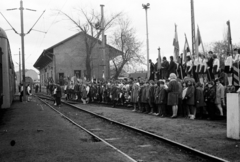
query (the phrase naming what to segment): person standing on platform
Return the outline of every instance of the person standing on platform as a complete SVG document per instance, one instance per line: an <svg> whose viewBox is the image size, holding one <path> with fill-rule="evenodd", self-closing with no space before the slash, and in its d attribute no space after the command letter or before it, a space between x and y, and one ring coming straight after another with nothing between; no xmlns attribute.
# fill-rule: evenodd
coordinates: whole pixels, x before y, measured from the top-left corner
<svg viewBox="0 0 240 162"><path fill-rule="evenodd" d="M27 101L30 102L32 93L31 92L31 88L29 84L28 83L27 90Z"/></svg>
<svg viewBox="0 0 240 162"><path fill-rule="evenodd" d="M206 55L201 55L202 61L201 65L200 74L202 75L203 81L205 84L207 81L207 71L208 73L207 68L207 60L205 56Z"/></svg>
<svg viewBox="0 0 240 162"><path fill-rule="evenodd" d="M214 59L213 58L213 53L214 52L210 51L207 53L209 54L209 58L207 63L208 67L209 75L210 75L209 78L210 82L212 80L214 80L214 76L212 72L213 64Z"/></svg>
<svg viewBox="0 0 240 162"><path fill-rule="evenodd" d="M164 80L168 79L168 73L169 63L166 59L166 57L163 57L163 63L161 65L161 69L162 79L166 79Z"/></svg>
<svg viewBox="0 0 240 162"><path fill-rule="evenodd" d="M175 73L171 73L170 76L170 81L167 89L166 89L168 93L168 99L167 104L170 106L172 106L172 114L171 118L177 118L178 108L178 103L179 97L178 99L179 91L179 84L177 80L177 77Z"/></svg>
<svg viewBox="0 0 240 162"><path fill-rule="evenodd" d="M154 65L156 77L155 79L158 80L160 79L160 74L161 76L160 69L158 69L158 59L157 57L156 61L155 65Z"/></svg>
<svg viewBox="0 0 240 162"><path fill-rule="evenodd" d="M155 102L158 108L157 115L157 116L164 117L166 116L166 108L167 98L166 94L167 95L166 91L164 87L164 82L162 81L158 81L157 83L157 87L155 93Z"/></svg>
<svg viewBox="0 0 240 162"><path fill-rule="evenodd" d="M59 84L57 84L56 87L56 106L60 106L61 102L62 93L61 88Z"/></svg>
<svg viewBox="0 0 240 162"><path fill-rule="evenodd" d="M173 57L174 56L170 56L170 63L168 68L168 72L169 74L174 73L176 75L177 68L177 64L174 62Z"/></svg>
<svg viewBox="0 0 240 162"><path fill-rule="evenodd" d="M228 76L228 86L232 86L232 80L233 82L232 77L232 67L233 61L232 57L229 52L227 52L227 56L225 60L225 71L224 69L225 72Z"/></svg>
<svg viewBox="0 0 240 162"><path fill-rule="evenodd" d="M149 80L154 80L155 74L155 69L154 64L153 64L151 59L149 59L149 65L150 69L149 67L150 73Z"/></svg>
<svg viewBox="0 0 240 162"><path fill-rule="evenodd" d="M220 113L220 116L223 116L223 110L222 105L225 106L225 99L224 101L225 97L224 92L224 88L222 84L221 84L219 79L217 79L215 80L216 86L216 96L215 103Z"/></svg>
<svg viewBox="0 0 240 162"><path fill-rule="evenodd" d="M190 56L187 56L187 57L186 61L187 59L186 67L186 73L188 77L191 77L192 76L192 72L193 64L191 59Z"/></svg>
<svg viewBox="0 0 240 162"><path fill-rule="evenodd" d="M23 84L21 82L20 84L19 90L20 94L20 102L22 102L23 92Z"/></svg>
<svg viewBox="0 0 240 162"><path fill-rule="evenodd" d="M213 62L213 67L212 72L214 76L215 79L217 79L219 75L220 64L219 59L218 59L216 54L214 54L213 57L214 61Z"/></svg>

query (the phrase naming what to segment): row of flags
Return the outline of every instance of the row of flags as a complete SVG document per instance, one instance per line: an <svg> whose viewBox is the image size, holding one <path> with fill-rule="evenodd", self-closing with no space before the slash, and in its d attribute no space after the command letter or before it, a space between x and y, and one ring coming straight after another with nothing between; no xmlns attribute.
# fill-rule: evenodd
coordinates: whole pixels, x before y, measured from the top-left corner
<svg viewBox="0 0 240 162"><path fill-rule="evenodd" d="M188 53L192 58L193 53L198 56L198 49L200 45L201 45L203 53L206 57L206 55L203 44L202 38L200 32L198 25L197 28L196 48L196 51L194 51L191 53L190 47L188 42L186 34L185 35L185 41L184 45L182 62L183 64L187 62L187 60L186 60ZM177 26L175 23L175 30L173 42L174 50L174 61L180 63L179 56L179 50L180 52L178 37L177 30ZM233 64L233 83L235 86L239 86L240 84L240 77L239 62ZM233 53L232 44L231 29L230 25L230 21L227 21L228 30L227 32L228 50L232 55ZM158 69L161 69L161 57L160 46L158 49Z"/></svg>
<svg viewBox="0 0 240 162"><path fill-rule="evenodd" d="M178 60L179 56L179 44L177 30L177 26L175 23L175 33L173 41L174 51L174 60L175 62L179 62L181 60ZM186 63L186 57L189 52L191 57L192 55L189 44L187 38L186 33L185 35L185 41L183 53L183 58L182 58L184 63ZM202 45L202 49L204 54L205 54L204 48L200 32L199 27L197 29L197 38L196 40L198 48L201 44ZM198 55L198 50L196 50L195 53L195 55ZM196 49L198 49L197 47Z"/></svg>

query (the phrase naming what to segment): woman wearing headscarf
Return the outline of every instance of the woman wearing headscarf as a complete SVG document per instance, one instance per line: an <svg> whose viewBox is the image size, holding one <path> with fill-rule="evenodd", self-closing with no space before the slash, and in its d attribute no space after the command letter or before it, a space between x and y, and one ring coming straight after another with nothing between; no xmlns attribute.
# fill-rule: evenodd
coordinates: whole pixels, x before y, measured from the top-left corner
<svg viewBox="0 0 240 162"><path fill-rule="evenodd" d="M175 118L177 117L178 109L178 101L179 89L179 85L177 79L176 74L172 73L170 75L170 81L167 89L168 95L168 102L167 102L169 106L172 106L172 110L173 114L172 114L171 118Z"/></svg>

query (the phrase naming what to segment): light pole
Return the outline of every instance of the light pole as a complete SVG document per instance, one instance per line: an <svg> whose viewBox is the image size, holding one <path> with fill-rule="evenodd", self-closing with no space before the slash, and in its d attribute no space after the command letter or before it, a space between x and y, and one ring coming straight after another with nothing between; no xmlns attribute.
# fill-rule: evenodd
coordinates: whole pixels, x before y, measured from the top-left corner
<svg viewBox="0 0 240 162"><path fill-rule="evenodd" d="M145 9L146 15L146 35L147 49L147 70L148 78L150 73L149 68L149 46L148 31L148 20L147 11L149 8L150 4L148 2L145 6L145 4L142 4L143 9Z"/></svg>

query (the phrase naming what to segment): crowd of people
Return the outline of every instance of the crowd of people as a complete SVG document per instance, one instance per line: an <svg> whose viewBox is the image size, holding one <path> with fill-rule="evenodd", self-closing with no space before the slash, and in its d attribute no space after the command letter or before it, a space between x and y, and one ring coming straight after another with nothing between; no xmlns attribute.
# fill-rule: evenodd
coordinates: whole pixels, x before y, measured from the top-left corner
<svg viewBox="0 0 240 162"><path fill-rule="evenodd" d="M229 54L226 56L224 69L220 67L220 59L210 51L208 57L204 55L200 55L197 57L186 56L185 64L182 57L180 57L181 63L176 63L171 55L169 63L164 56L161 65L161 69L156 69L154 64L149 59L150 67L150 75L148 79L140 78L141 77L134 79L132 78L121 80L97 81L96 79L90 82L82 80L72 81L66 82L62 88L58 85L53 84L48 86L49 93L55 96L56 100L56 105L60 105L63 92L65 100L73 100L82 102L83 104L94 103L101 103L110 104L114 107L119 106L126 106L133 107L133 111L143 113L156 115L162 117L168 117L175 118L180 116L192 119L198 118L219 119L226 115L226 93L235 93L238 87L232 85L232 68L234 61L239 61L240 51L236 48L234 57Z"/></svg>

